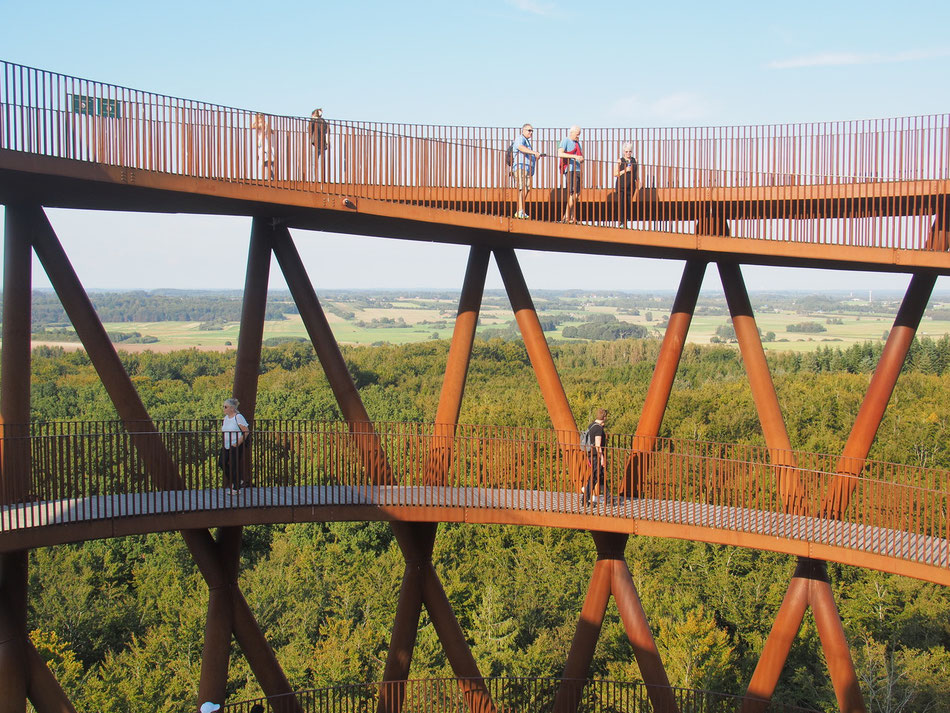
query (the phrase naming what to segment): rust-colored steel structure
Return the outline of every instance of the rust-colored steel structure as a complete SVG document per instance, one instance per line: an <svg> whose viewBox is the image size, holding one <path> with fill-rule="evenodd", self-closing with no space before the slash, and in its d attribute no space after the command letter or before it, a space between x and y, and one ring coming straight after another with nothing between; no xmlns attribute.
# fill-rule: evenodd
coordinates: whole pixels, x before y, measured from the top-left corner
<svg viewBox="0 0 950 713"><path fill-rule="evenodd" d="M560 679L518 684L546 708L571 713L591 694L606 706L671 713L705 709L711 699L672 688L623 553L630 535L673 537L785 552L799 559L747 690L734 704L749 713L767 710L806 611L812 609L840 711L866 710L824 561L874 568L950 585L950 472L872 461L868 455L938 275L950 274L950 115L845 123L702 129L600 129L584 132L585 172L575 225L557 224L566 197L553 161L542 161L522 220L513 217L516 195L503 155L516 130L330 121L333 150L315 162L303 118L270 116L255 124L252 112L123 88L0 61L0 200L5 206L2 352L0 367L0 713L73 711L73 706L29 640L27 624L29 550L39 546L156 531L179 530L210 590L202 662L194 701L225 700L232 639L237 641L274 712L297 713L357 696L353 691L294 691L238 585L243 524L347 519L389 521L405 561L382 682L357 694L380 713L462 704L473 713L488 713L518 705L498 681L483 677L432 561L439 522L503 523L589 530L593 541L591 580ZM220 436L213 421L153 421L110 341L43 210L49 206L251 216L247 270L233 388L253 429L241 498L226 498L212 462L183 455L215 452ZM361 399L291 235L291 228L467 244L469 256L436 414L431 423L374 423ZM602 500L589 505L579 492L591 469L579 442L578 418L562 385L515 248L686 260L681 281L635 434L611 434ZM842 454L794 451L741 273L746 263L910 273L910 284ZM662 438L661 426L708 263L717 264L765 441L764 447ZM548 430L458 423L485 282L492 256L500 272L551 422ZM120 417L118 422L30 424L31 253L36 253ZM254 418L271 255L284 275L342 414L342 421L322 423ZM615 600L644 682L642 686L589 680L589 668L610 596ZM422 608L426 608L456 678L435 683L408 680ZM619 206L610 171L623 141L633 142L643 185L633 206ZM261 165L256 148L261 132L276 148L273 169ZM539 129L535 145L554 144L560 131Z"/></svg>

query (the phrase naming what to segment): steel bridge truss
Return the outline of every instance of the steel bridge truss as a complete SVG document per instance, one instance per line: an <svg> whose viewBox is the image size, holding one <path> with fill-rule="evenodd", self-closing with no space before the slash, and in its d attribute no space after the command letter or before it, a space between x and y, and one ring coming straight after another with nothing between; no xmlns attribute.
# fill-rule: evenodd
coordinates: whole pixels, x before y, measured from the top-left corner
<svg viewBox="0 0 950 713"><path fill-rule="evenodd" d="M0 416L5 437L0 458L3 504L19 503L30 490L30 451L10 436L30 435L31 252L36 253L155 485L182 488L172 456L145 440L155 427L41 206L35 204L6 206ZM362 465L376 485L395 483L392 468L353 381L287 227L276 219L255 218L252 223L233 389L250 421L254 417L271 255L276 257L350 432ZM434 443L424 477L431 486L446 482L489 261L494 254L559 444L578 489L590 466L571 440L577 426L513 248L471 247L435 421ZM209 598L197 701L225 699L232 636L238 642L262 690L280 713L302 713L303 709L238 584L242 527L224 526L214 536L207 528L180 531L209 589ZM401 712L422 608L426 608L471 712L494 713L494 703L432 562L437 523L393 522L391 528L406 561L378 703L378 713ZM678 705L624 556L628 535L591 531L596 553L591 579L554 703L557 713L577 712L610 596L615 599L654 711L676 713ZM812 608L840 710L855 713L866 710L824 562L800 557L744 698L742 711L748 713L766 709L808 607ZM0 555L0 713L22 713L28 698L39 713L62 713L76 710L30 640L27 628L28 550ZM838 473L822 500L822 516L833 519L844 514L934 286L936 274L921 272L914 274L839 461ZM771 453L785 512L800 513L803 497L788 435L739 265L721 262L718 267L767 447ZM636 431L636 447L627 460L621 494L636 496L642 474L639 453L654 450L706 268L703 262L687 261ZM700 229L726 230L728 226L696 226Z"/></svg>

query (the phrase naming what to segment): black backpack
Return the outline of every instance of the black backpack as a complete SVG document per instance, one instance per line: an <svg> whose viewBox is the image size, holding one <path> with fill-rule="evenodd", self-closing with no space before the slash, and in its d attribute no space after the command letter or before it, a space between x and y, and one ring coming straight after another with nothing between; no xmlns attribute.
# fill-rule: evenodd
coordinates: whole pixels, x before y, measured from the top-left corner
<svg viewBox="0 0 950 713"><path fill-rule="evenodd" d="M514 142L510 143L505 151L505 164L509 169L513 166L514 156Z"/></svg>

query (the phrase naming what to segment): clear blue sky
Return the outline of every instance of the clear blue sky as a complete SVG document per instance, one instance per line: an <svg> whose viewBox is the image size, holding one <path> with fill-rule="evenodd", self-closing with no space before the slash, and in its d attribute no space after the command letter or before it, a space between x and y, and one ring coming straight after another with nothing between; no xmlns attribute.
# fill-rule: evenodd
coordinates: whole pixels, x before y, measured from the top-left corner
<svg viewBox="0 0 950 713"><path fill-rule="evenodd" d="M317 105L331 118L447 124L517 126L527 120L542 126L660 126L780 123L915 115L950 112L950 4L943 2L654 3L611 1L568 4L562 0L483 0L479 2L189 2L139 3L0 0L0 57L23 64L150 91L281 114L306 115ZM244 219L50 211L51 220L86 285L100 288L241 287L250 223ZM297 241L316 287L459 287L467 255L464 248L297 232ZM530 287L547 288L674 289L682 267L679 262L520 253ZM903 276L746 268L750 289L901 288L907 281ZM37 269L35 286L49 284ZM488 285L501 286L494 271ZM272 286L284 286L275 273Z"/></svg>

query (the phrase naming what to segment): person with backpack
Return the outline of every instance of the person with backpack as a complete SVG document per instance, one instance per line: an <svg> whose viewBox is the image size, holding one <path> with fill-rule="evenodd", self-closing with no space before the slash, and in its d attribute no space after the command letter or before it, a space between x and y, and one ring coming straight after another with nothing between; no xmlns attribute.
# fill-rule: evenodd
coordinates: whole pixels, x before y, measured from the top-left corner
<svg viewBox="0 0 950 713"><path fill-rule="evenodd" d="M515 180L518 190L518 207L514 217L518 219L525 219L529 217L525 211L525 202L527 194L531 189L538 159L543 155L539 152L534 150L531 142L534 130L529 122L522 126L520 134L509 148L511 172Z"/></svg>
<svg viewBox="0 0 950 713"><path fill-rule="evenodd" d="M608 411L599 407L596 411L594 420L582 436L582 446L587 447L588 457L591 467L591 475L587 483L581 490L582 497L584 504L597 504L603 495L606 467L606 458L607 436L605 429L605 423ZM597 493L601 493L600 497Z"/></svg>
<svg viewBox="0 0 950 713"><path fill-rule="evenodd" d="M568 137L562 140L558 148L558 156L560 160L560 171L566 177L568 196L566 209L561 222L566 223L576 223L576 203L580 193L582 180L581 166L584 160L582 149L579 140L581 133L581 127L574 125L569 129Z"/></svg>
<svg viewBox="0 0 950 713"><path fill-rule="evenodd" d="M620 227L626 227L628 220L631 216L633 203L636 201L640 186L639 177L639 168L637 160L633 155L633 142L625 142L622 147L622 155L614 168L613 174L617 181L616 199L617 203L617 219Z"/></svg>

